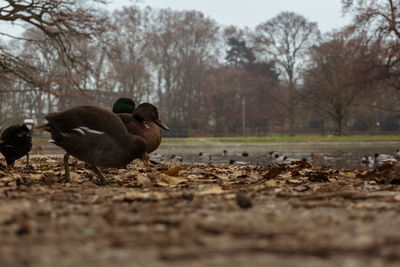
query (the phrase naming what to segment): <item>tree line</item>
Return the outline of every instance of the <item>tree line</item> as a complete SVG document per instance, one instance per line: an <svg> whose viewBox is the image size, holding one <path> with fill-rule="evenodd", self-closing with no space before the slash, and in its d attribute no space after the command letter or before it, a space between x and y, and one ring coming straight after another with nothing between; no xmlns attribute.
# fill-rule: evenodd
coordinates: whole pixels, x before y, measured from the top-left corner
<svg viewBox="0 0 400 267"><path fill-rule="evenodd" d="M263 22L253 29L219 25L216 21L197 11L179 11L168 9L155 9L132 4L110 13L105 10L105 1L53 0L8 0L0 5L0 21L7 23L22 23L25 29L23 36L12 36L0 32L7 40L0 43L0 123L3 127L30 117L41 124L45 114L79 105L94 105L109 108L118 97L131 97L136 103L151 102L158 106L161 118L172 128L170 136L205 136L264 135L277 132L282 133L316 132L323 134L338 134L396 132L400 128L398 110L400 45L399 12L400 0L362 1L341 0L344 12L353 16L353 22L347 26L322 35L316 23L297 13L283 12Z"/></svg>

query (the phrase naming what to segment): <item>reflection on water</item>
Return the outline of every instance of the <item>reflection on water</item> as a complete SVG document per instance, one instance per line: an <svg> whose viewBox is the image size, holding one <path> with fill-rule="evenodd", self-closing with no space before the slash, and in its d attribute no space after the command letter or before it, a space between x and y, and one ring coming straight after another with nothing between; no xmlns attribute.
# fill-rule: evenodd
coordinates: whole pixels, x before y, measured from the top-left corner
<svg viewBox="0 0 400 267"><path fill-rule="evenodd" d="M329 166L348 169L357 168L362 169L361 158L365 155L373 156L375 153L384 154L396 155L396 149L400 148L400 142L337 142L315 143L258 143L254 144L232 143L216 143L203 142L205 143L177 144L166 143L161 145L157 152L163 155L167 158L172 155L178 155L182 156L184 161L193 162L201 162L228 163L230 159L244 161L252 164L267 165L271 163L267 157L268 152L272 151L276 151L286 156L300 159L304 157L311 161L310 154L312 153L324 155L327 159L318 162L314 162L314 165L321 166ZM249 153L249 157L241 157L243 150ZM223 156L223 150L227 150L227 155ZM201 151L204 156L197 156ZM210 160L208 155L212 156Z"/></svg>

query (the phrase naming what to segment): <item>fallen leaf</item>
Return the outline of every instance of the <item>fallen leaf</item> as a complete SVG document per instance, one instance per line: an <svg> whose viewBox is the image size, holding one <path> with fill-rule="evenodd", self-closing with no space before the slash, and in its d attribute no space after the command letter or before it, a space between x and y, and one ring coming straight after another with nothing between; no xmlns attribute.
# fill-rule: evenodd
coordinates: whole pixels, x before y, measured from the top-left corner
<svg viewBox="0 0 400 267"><path fill-rule="evenodd" d="M207 189L197 193L197 194L201 196L204 195L221 194L227 193L229 191L223 190L219 185L215 185Z"/></svg>
<svg viewBox="0 0 400 267"><path fill-rule="evenodd" d="M43 175L44 174L31 174L29 175L31 179L41 179Z"/></svg>
<svg viewBox="0 0 400 267"><path fill-rule="evenodd" d="M174 166L176 167L173 167L162 173L170 176L174 176L178 175L179 171L180 171L180 167L178 166Z"/></svg>
<svg viewBox="0 0 400 267"><path fill-rule="evenodd" d="M145 187L149 187L153 184L152 183L149 177L146 176L141 174L139 174L136 176L136 180L138 184L143 186Z"/></svg>
<svg viewBox="0 0 400 267"><path fill-rule="evenodd" d="M163 200L168 198L168 195L164 192L145 192L132 191L125 193L115 197L113 199L117 201L129 201L127 202L139 200L146 201L158 201Z"/></svg>
<svg viewBox="0 0 400 267"><path fill-rule="evenodd" d="M187 181L187 179L186 178L178 177L173 177L165 174L161 174L160 176L161 180L168 184L169 185L177 185L182 183L186 183Z"/></svg>
<svg viewBox="0 0 400 267"><path fill-rule="evenodd" d="M272 179L279 175L283 170L281 168L277 167L272 167L268 172L264 174L263 178L266 179Z"/></svg>

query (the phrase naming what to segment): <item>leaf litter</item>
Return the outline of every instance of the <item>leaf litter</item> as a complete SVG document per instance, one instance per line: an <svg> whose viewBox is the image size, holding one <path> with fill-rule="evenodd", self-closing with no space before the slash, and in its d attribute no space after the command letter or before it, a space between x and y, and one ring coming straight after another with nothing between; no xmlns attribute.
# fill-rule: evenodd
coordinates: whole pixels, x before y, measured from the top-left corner
<svg viewBox="0 0 400 267"><path fill-rule="evenodd" d="M345 259L351 259L358 267L369 261L386 266L394 265L400 259L400 235L397 230L400 219L399 205L400 197L400 164L385 164L370 171L335 169L327 167L316 167L302 161L287 165L275 165L269 166L192 163L169 161L145 166L136 160L124 169L101 169L110 183L102 186L97 185L97 177L81 161L71 160L72 183L64 183L62 159L58 157L32 157L31 162L32 168L25 170L23 160L18 161L13 169L0 168L0 266L26 266L27 261L30 265L50 266L61 265L129 265L136 260L144 265L164 265L187 266L188 260L195 259L199 265L220 263L234 265L238 262L251 262L260 264L308 266L313 265L336 266L345 264Z"/></svg>

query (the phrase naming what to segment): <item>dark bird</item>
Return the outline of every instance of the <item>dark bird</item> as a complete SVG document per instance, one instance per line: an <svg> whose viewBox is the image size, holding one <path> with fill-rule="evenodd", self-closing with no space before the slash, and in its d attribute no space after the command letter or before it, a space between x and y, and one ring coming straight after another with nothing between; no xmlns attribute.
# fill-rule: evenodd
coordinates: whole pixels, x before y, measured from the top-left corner
<svg viewBox="0 0 400 267"><path fill-rule="evenodd" d="M134 110L133 114L121 113L117 112L117 114L123 122L129 133L134 135L138 135L144 138L148 144L147 153L150 153L156 150L159 146L161 142L162 138L160 127L166 130L169 130L168 126L159 119L158 109L153 105L149 103L142 103ZM121 111L118 108L117 111Z"/></svg>
<svg viewBox="0 0 400 267"><path fill-rule="evenodd" d="M125 113L132 114L134 111L136 107L135 103L132 99L128 98L119 98L114 104L113 109L112 109L114 113Z"/></svg>
<svg viewBox="0 0 400 267"><path fill-rule="evenodd" d="M24 125L14 125L9 127L1 134L0 139L0 152L2 153L6 160L7 165L11 167L14 165L14 161L26 155L27 158L26 163L26 169L29 165L29 152L32 147L32 138L29 129Z"/></svg>
<svg viewBox="0 0 400 267"><path fill-rule="evenodd" d="M178 155L172 155L168 158L171 160L182 162L183 161L183 157Z"/></svg>
<svg viewBox="0 0 400 267"><path fill-rule="evenodd" d="M70 181L68 161L69 155L86 162L93 167L101 182L105 182L105 178L96 166L117 168L125 166L133 160L137 158L147 162L147 154L146 156L147 145L146 141L140 136L130 134L122 122L117 115L107 110L101 108L90 106L81 106L62 112L52 113L46 116L48 124L39 127L51 132L52 142L65 150L64 161L66 180Z"/></svg>

